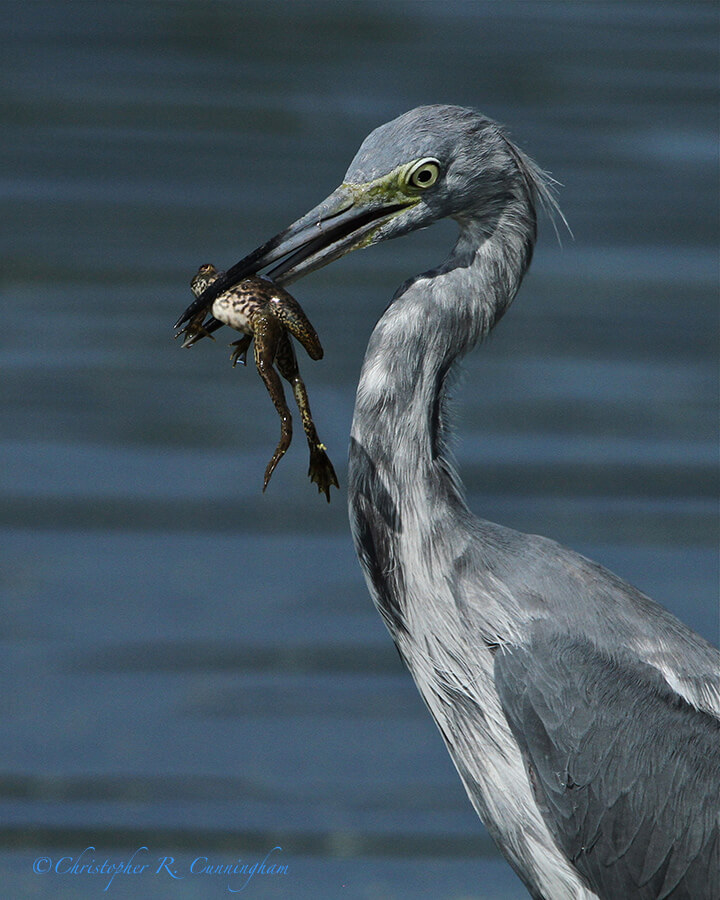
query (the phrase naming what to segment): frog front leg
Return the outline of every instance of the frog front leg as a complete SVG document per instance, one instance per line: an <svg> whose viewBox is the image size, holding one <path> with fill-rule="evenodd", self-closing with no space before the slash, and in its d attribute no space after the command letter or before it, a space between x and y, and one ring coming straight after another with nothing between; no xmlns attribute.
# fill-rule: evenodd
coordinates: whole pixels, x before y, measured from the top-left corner
<svg viewBox="0 0 720 900"><path fill-rule="evenodd" d="M207 337L214 341L215 339L209 329L205 327L204 322L206 318L206 312L204 311L190 319L183 329L176 334L175 338L183 336L182 348L188 348L204 337Z"/></svg>
<svg viewBox="0 0 720 900"><path fill-rule="evenodd" d="M252 316L252 324L255 340L254 353L257 370L264 382L280 418L281 424L281 436L275 451L265 471L263 493L278 463L290 445L292 437L292 419L286 402L281 380L273 366L279 341L284 333L282 326L272 314L262 308Z"/></svg>
<svg viewBox="0 0 720 900"><path fill-rule="evenodd" d="M252 341L252 335L244 335L242 338L231 343L231 346L235 348L231 354L231 363L234 368L239 360L244 367L246 365L247 357L247 352Z"/></svg>
<svg viewBox="0 0 720 900"><path fill-rule="evenodd" d="M292 387L301 417L310 452L310 462L308 474L312 482L317 484L320 492L325 494L329 503L331 486L340 487L332 464L326 452L325 445L321 443L312 418L307 391L299 371L293 346L288 334L284 330L278 343L275 362L279 371Z"/></svg>

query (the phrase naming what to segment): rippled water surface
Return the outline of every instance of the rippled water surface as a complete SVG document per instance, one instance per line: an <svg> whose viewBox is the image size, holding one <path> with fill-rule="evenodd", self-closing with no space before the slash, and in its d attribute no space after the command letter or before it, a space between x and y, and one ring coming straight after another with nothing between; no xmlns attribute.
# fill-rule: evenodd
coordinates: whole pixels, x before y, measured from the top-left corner
<svg viewBox="0 0 720 900"><path fill-rule="evenodd" d="M32 873L65 857L118 863L137 851L147 870L116 877L107 892L116 897L219 898L242 882L189 870L197 856L219 864L260 862L271 849L286 872L254 876L243 893L262 898L501 900L526 896L473 814L437 733L367 596L350 544L345 508L346 452L356 382L370 328L401 281L441 260L454 236L449 223L347 258L299 283L294 290L324 340L325 360L302 363L320 432L339 471L342 489L328 506L307 481L305 443L299 436L262 495L262 472L277 438L278 420L254 371L229 368L226 331L188 352L172 341L172 324L189 299L188 279L202 261L227 266L319 201L339 182L359 142L373 127L415 105L440 101L476 106L508 125L514 138L564 185L559 196L575 239L544 221L533 267L512 310L489 341L470 358L457 396L458 458L473 510L491 520L552 536L599 560L650 593L709 638L717 640L717 196L716 157L717 15L711 3L417 2L5 2L3 6L0 198L2 257L0 509L3 676L0 794L4 897L88 898L102 895L108 879L89 873Z"/></svg>

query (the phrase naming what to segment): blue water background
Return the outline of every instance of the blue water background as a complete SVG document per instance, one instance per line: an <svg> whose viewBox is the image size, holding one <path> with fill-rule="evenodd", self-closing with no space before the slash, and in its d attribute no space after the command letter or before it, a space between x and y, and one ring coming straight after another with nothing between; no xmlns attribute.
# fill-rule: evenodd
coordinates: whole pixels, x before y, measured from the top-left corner
<svg viewBox="0 0 720 900"><path fill-rule="evenodd" d="M201 262L227 267L333 190L366 132L410 107L432 101L472 105L507 124L515 140L563 183L559 198L575 239L543 219L534 265L513 307L489 341L469 358L457 398L459 464L473 510L488 519L555 538L602 562L662 602L707 637L717 641L717 197L717 7L714 3L482 2L45 2L5 0L2 6L0 185L1 245L0 539L3 678L0 744L0 878L3 897L86 898L103 896L106 879L91 875L33 874L34 859L76 856L89 845L114 864L144 845L143 862L175 856L182 880L152 871L115 878L108 896L179 899L227 896L228 879L187 872L197 855L223 864L260 861L275 845L288 873L254 878L242 894L259 898L502 900L527 896L478 823L434 727L368 598L351 546L345 512L346 456L355 386L369 333L399 282L443 259L455 233L451 223L349 257L301 282L293 289L323 338L323 362L301 361L320 433L338 469L342 489L328 506L306 479L306 446L299 435L262 496L262 472L278 436L278 420L254 371L229 368L226 331L187 352L172 340L172 324L189 300L188 280Z"/></svg>

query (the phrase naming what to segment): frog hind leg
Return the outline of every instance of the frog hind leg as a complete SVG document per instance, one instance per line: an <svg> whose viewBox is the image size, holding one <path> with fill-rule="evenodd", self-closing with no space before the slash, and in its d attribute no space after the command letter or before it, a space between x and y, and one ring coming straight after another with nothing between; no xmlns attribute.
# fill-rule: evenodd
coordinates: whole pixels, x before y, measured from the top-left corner
<svg viewBox="0 0 720 900"><path fill-rule="evenodd" d="M264 382L280 418L281 424L281 436L275 451L268 464L265 473L263 491L264 492L278 463L290 445L292 437L292 419L286 402L281 380L273 366L279 340L284 333L282 327L275 318L261 310L253 318L252 322L255 340L254 354L257 370Z"/></svg>
<svg viewBox="0 0 720 900"><path fill-rule="evenodd" d="M306 388L300 374L293 346L287 332L283 332L278 344L276 356L276 364L279 371L291 386L299 409L310 452L310 462L308 474L312 483L316 483L320 493L324 493L330 503L330 486L340 487L333 466L317 433L312 417Z"/></svg>
<svg viewBox="0 0 720 900"><path fill-rule="evenodd" d="M308 319L299 303L289 294L280 288L277 296L270 301L273 313L306 350L311 359L316 360L323 359L323 349L316 331Z"/></svg>

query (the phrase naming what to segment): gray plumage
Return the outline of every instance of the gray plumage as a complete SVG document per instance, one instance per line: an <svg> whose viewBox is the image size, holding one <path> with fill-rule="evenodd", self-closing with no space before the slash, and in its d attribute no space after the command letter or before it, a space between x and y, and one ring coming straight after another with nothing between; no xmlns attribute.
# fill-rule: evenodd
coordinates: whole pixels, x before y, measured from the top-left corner
<svg viewBox="0 0 720 900"><path fill-rule="evenodd" d="M352 532L370 592L441 733L475 809L533 897L555 900L570 898L720 898L720 653L660 606L600 566L546 538L521 534L473 517L447 450L445 397L456 363L496 324L514 298L530 262L535 241L537 200L554 205L548 180L493 122L474 111L446 105L418 108L377 129L365 140L339 188L314 210L230 270L229 279L281 260L269 274L286 283L360 246L391 238L451 215L459 225L459 239L443 264L404 283L372 333L359 383L350 446L349 503Z"/></svg>

